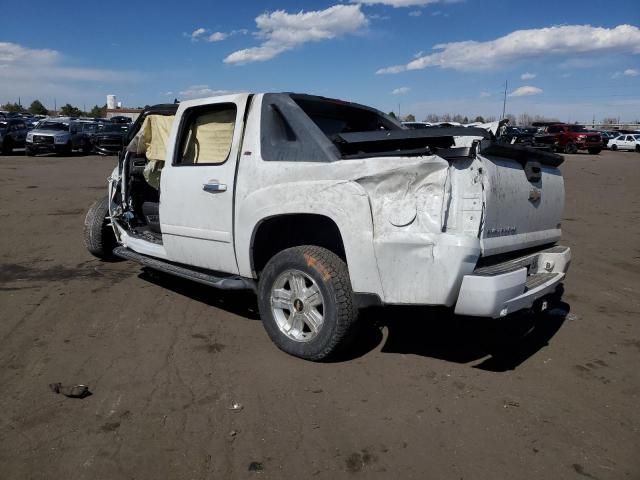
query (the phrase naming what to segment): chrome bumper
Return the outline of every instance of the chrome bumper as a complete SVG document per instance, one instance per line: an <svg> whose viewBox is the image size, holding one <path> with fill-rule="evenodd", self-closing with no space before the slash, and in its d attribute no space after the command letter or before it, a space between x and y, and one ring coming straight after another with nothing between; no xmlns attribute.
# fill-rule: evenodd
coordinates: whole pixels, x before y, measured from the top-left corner
<svg viewBox="0 0 640 480"><path fill-rule="evenodd" d="M455 314L499 318L519 310L532 307L535 301L553 293L565 277L571 258L570 247L556 246L538 252L505 262L487 267L478 268L472 274L464 276L455 308Z"/></svg>

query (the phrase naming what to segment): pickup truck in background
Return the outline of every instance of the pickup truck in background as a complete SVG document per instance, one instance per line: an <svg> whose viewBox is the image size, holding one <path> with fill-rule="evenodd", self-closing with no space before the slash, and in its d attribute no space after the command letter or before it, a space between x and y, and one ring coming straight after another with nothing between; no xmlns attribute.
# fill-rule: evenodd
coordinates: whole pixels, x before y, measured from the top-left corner
<svg viewBox="0 0 640 480"><path fill-rule="evenodd" d="M56 153L60 155L71 155L74 150L80 150L84 153L90 153L91 149L91 143L89 134L83 131L83 123L64 117L62 118L56 118L46 119L38 123L35 129L28 132L26 136L25 153L28 156L34 156L40 153Z"/></svg>
<svg viewBox="0 0 640 480"><path fill-rule="evenodd" d="M358 331L358 309L377 304L443 305L462 315L500 318L523 309L542 309L559 288L570 263L570 249L559 244L565 187L559 167L564 158L554 153L498 143L490 132L479 128L445 128L410 130L378 110L350 102L298 93L231 94L148 108L132 126L117 165L108 180L108 193L90 208L85 219L85 245L98 258L121 257L151 268L222 289L248 289L256 291L262 322L272 341L285 352L308 360L324 360L346 346Z"/></svg>
<svg viewBox="0 0 640 480"><path fill-rule="evenodd" d="M586 150L591 154L599 154L603 148L601 135L597 132L588 131L584 126L568 124L555 124L544 127L544 131L536 136L536 142L542 144L548 144L556 151L568 154L572 154L576 153L580 150Z"/></svg>

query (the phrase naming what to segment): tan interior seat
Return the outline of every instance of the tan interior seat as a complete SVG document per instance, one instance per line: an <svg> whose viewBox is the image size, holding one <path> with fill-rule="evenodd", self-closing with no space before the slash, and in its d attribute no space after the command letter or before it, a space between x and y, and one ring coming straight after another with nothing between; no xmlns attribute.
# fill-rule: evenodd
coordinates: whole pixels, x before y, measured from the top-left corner
<svg viewBox="0 0 640 480"><path fill-rule="evenodd" d="M182 163L187 164L217 164L225 162L229 154L232 142L235 120L235 109L228 109L204 114L198 117L192 125L185 143L182 159Z"/></svg>

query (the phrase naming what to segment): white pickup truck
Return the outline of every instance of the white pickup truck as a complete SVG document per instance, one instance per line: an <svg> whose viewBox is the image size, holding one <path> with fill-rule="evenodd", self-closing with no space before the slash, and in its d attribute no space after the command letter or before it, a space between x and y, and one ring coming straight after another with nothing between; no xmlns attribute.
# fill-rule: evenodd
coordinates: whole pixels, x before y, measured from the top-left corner
<svg viewBox="0 0 640 480"><path fill-rule="evenodd" d="M309 360L323 360L345 346L356 332L359 309L371 305L400 304L448 306L460 315L502 317L519 310L538 307L559 288L570 263L570 249L559 245L565 186L559 168L561 156L524 147L497 144L487 130L463 127L410 130L378 110L353 103L299 93L233 94L148 108L133 126L118 165L109 178L109 194L90 208L85 221L85 242L90 252L100 258L115 256L222 289L255 289L265 330L280 349Z"/></svg>

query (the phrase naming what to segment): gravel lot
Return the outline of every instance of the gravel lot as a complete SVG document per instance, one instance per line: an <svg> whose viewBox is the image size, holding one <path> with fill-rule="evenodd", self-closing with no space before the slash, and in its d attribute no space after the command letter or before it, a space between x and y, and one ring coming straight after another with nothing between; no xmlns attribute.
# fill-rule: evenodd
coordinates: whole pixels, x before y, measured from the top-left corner
<svg viewBox="0 0 640 480"><path fill-rule="evenodd" d="M128 262L104 263L91 258L82 245L82 223L87 206L105 191L105 179L115 163L114 157L0 157L0 478L157 479L299 478L498 479L640 479L640 154L607 151L599 155L571 155L563 166L567 189L563 243L572 246L574 259L566 284L563 308L534 318L520 315L501 321L454 318L446 311L418 308L384 308L365 313L369 327L349 358L329 364L308 363L285 355L272 346L258 318L255 299L249 294L228 294L144 271ZM69 399L48 390L51 382L88 384L93 394L85 399Z"/></svg>

